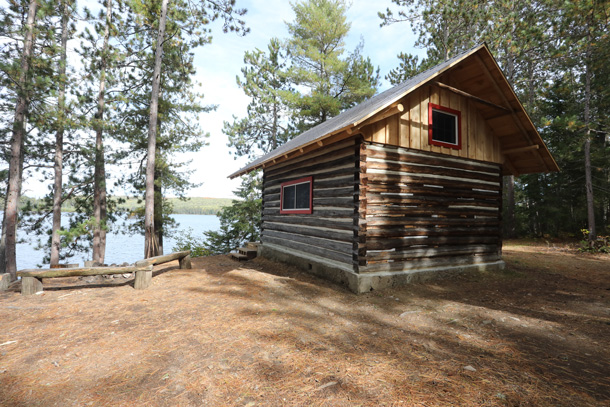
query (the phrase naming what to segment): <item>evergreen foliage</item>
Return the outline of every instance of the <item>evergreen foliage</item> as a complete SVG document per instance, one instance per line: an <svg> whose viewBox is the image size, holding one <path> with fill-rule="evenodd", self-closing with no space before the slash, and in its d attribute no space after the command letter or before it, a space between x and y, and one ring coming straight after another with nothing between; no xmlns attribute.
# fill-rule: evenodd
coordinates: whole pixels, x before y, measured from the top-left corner
<svg viewBox="0 0 610 407"><path fill-rule="evenodd" d="M409 21L419 38L417 44L426 50L427 56L421 61L409 54L399 54L400 65L386 77L393 83L398 83L477 43L486 42L527 110L561 169L560 173L523 175L515 180L514 205L508 194L504 215L505 235L579 237L581 229L592 230L591 223L605 233L610 225L610 144L607 108L610 101L608 90L609 30L610 3L591 1L558 3L548 0L538 1L520 0L508 2L493 2L450 0L393 0L397 9L378 13L384 25ZM587 183L586 157L590 158L591 188L583 188ZM587 238L594 239L594 229ZM504 185L510 185L511 179L507 178Z"/></svg>
<svg viewBox="0 0 610 407"><path fill-rule="evenodd" d="M251 100L248 106L247 116L241 119L234 117L232 123L225 122L223 132L229 136L229 146L234 147L236 156L247 156L251 159L273 150L300 133L334 116L374 95L379 84L379 73L368 58L361 56L363 41L350 54L345 51L345 39L351 27L346 18L347 4L341 0L305 0L292 4L295 20L287 24L290 37L283 41L273 38L268 46L268 54L258 49L245 53L242 71L243 80L238 77L237 82L244 92ZM234 249L244 242L258 240L261 206L260 197L261 182L255 183L250 176L244 178L238 195L243 198L221 212L221 231L207 233L207 246L211 253L225 253Z"/></svg>

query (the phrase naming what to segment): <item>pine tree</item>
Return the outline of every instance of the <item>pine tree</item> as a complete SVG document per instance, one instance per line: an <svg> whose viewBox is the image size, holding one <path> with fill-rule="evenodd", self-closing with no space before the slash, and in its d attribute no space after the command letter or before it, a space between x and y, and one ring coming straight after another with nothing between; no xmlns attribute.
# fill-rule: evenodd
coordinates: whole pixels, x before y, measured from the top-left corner
<svg viewBox="0 0 610 407"><path fill-rule="evenodd" d="M37 5L37 0L30 0L26 21L24 29L25 33L21 57L21 68L17 84L18 88L12 130L12 135L10 143L11 149L8 174L8 183L3 223L3 232L5 236L4 247L0 247L4 254L4 260L0 264L0 273L9 273L12 280L16 280L16 253L17 225L19 209L19 200L21 192L23 169L23 150L26 134L25 123L30 100L29 89L29 75L32 53L34 46L34 35Z"/></svg>
<svg viewBox="0 0 610 407"><path fill-rule="evenodd" d="M245 53L244 58L245 67L241 69L243 80L237 77L237 84L251 100L247 108L247 116L240 119L233 117L233 123L224 122L223 132L229 137L229 147L235 147L235 156L247 156L252 159L261 153L266 153L280 146L293 136L287 116L287 108L284 93L290 91L285 69L286 65L285 56L279 40L274 38L268 44L268 54L258 49Z"/></svg>
<svg viewBox="0 0 610 407"><path fill-rule="evenodd" d="M291 64L288 71L288 76L294 86L304 89L303 93L291 92L286 95L298 127L302 131L321 123L347 109L374 95L379 82L379 73L368 58L364 58L361 54L363 43L359 44L354 51L346 55L345 40L351 24L346 21L347 6L343 0L307 0L292 4L296 19L287 25L290 36L286 42L288 54Z"/></svg>

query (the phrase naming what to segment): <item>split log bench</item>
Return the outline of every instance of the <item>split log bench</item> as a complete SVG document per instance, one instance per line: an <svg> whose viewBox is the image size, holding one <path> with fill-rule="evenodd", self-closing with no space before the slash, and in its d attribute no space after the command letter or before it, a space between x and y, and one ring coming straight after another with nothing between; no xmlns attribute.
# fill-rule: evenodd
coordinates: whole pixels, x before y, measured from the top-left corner
<svg viewBox="0 0 610 407"><path fill-rule="evenodd" d="M116 274L135 273L134 289L144 289L149 286L152 278L152 265L135 265L137 266L117 267L100 267L78 268L48 269L43 270L39 269L29 269L18 271L16 276L21 277L21 291L22 295L32 295L37 293L43 291L42 278L52 278L82 276L107 275Z"/></svg>
<svg viewBox="0 0 610 407"><path fill-rule="evenodd" d="M165 255L156 256L138 261L134 264L137 266L156 265L166 263L175 260L179 260L179 265L180 269L192 269L190 251L179 251L181 252L176 252Z"/></svg>
<svg viewBox="0 0 610 407"><path fill-rule="evenodd" d="M154 265L162 264L175 260L179 260L180 269L192 269L190 251L181 251L137 261L134 266L120 267L96 267L74 268L34 269L29 269L18 271L16 276L21 277L21 291L22 295L32 295L43 291L42 278L49 278L104 275L135 273L134 289L145 289L150 285L152 278L152 270ZM8 276L4 276L0 281L3 283L8 282Z"/></svg>

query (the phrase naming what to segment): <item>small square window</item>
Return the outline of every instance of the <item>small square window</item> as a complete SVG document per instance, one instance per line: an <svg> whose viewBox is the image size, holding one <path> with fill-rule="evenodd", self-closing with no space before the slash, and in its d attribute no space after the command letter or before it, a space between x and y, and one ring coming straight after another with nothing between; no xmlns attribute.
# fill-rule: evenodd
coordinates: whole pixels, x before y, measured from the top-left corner
<svg viewBox="0 0 610 407"><path fill-rule="evenodd" d="M281 184L280 205L280 214L312 214L312 177L307 177L296 180L287 182Z"/></svg>
<svg viewBox="0 0 610 407"><path fill-rule="evenodd" d="M456 110L429 103L429 144L456 149L461 149L461 112Z"/></svg>

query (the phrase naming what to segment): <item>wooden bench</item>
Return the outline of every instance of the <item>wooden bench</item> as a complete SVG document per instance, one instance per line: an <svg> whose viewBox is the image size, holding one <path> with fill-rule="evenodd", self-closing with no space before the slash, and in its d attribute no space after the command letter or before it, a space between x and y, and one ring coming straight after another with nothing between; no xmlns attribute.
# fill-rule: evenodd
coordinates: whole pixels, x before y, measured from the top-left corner
<svg viewBox="0 0 610 407"><path fill-rule="evenodd" d="M73 268L37 269L28 269L17 272L17 276L21 278L21 289L22 295L32 295L43 291L42 278L49 278L104 275L135 273L134 289L145 289L150 285L152 278L152 270L154 265L162 264L175 260L179 260L180 269L192 269L190 251L181 251L137 261L134 266L120 267L95 267ZM8 278L2 278L0 282L4 283L8 282ZM2 277L11 277L7 275Z"/></svg>
<svg viewBox="0 0 610 407"><path fill-rule="evenodd" d="M135 263L136 266L155 265L161 264L176 260L179 260L179 265L180 269L192 269L190 251L179 251L181 252L176 252L165 255L157 256L141 260Z"/></svg>
<svg viewBox="0 0 610 407"><path fill-rule="evenodd" d="M21 291L22 295L32 295L43 291L42 278L52 278L82 276L107 275L116 274L135 273L134 289L144 289L148 287L152 279L152 273L153 265L146 265L141 265L122 267L100 267L78 268L50 269L29 269L18 271L16 276L21 277Z"/></svg>

